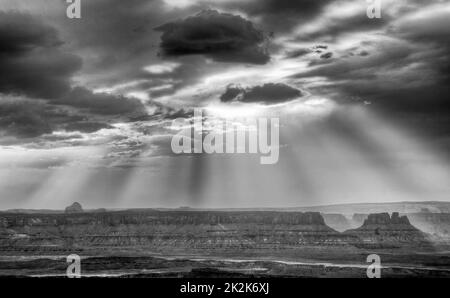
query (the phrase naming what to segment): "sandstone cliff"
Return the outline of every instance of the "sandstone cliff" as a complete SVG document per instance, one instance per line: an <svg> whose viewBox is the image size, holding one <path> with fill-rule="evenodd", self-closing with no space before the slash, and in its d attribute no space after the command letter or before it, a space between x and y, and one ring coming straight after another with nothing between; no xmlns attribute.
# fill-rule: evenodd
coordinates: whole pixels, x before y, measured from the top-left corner
<svg viewBox="0 0 450 298"><path fill-rule="evenodd" d="M84 248L89 247L103 248L114 247L142 247L149 250L181 250L204 249L214 250L221 249L280 249L319 245L323 246L336 245L344 245L357 239L353 236L340 234L326 225L320 213L310 212L230 212L208 211L159 211L151 210L141 211L134 211L56 214L37 215L33 214L0 214L0 222L4 228L0 228L0 247L51 247L55 248L74 247Z"/></svg>
<svg viewBox="0 0 450 298"><path fill-rule="evenodd" d="M422 232L412 225L410 223L407 216L400 216L398 212L394 212L391 217L388 213L369 214L361 227L346 231L345 233L357 236L361 239L364 244L371 244L383 246L419 245L427 245L428 243L426 234Z"/></svg>

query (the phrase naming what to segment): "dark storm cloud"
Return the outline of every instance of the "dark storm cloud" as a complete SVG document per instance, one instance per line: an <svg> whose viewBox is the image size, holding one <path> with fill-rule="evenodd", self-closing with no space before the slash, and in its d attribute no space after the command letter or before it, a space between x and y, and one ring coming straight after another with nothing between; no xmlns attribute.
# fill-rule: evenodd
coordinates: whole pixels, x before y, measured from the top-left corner
<svg viewBox="0 0 450 298"><path fill-rule="evenodd" d="M86 119L88 118L74 112L70 112L61 108L47 104L41 101L16 98L8 98L0 100L0 132L5 135L20 138L31 138L38 137L44 134L49 134L58 129L69 131L92 132L96 131L100 129L109 127L106 123L94 122Z"/></svg>
<svg viewBox="0 0 450 298"><path fill-rule="evenodd" d="M15 28L27 27L26 20L31 19L40 26L45 29L40 30L34 29L38 33L42 31L42 35L48 36L43 44L72 53L79 62L83 60L74 76L69 72L66 77L73 78L80 85L90 89L105 88L141 79L146 77L142 70L144 66L161 62L161 58L157 56L160 33L152 29L170 20L183 17L199 11L195 8L177 9L170 8L161 0L129 0L125 8L122 0L107 0L85 1L82 5L82 20L76 21L67 18L65 14L66 1L57 1L51 3L41 0L35 0L27 6L27 12L33 15L17 19ZM179 74L180 79L187 82L183 85L178 82L174 89L194 81L197 75L191 71L188 75L184 72ZM6 10L5 15L13 15L12 10L22 9L20 4L11 3L1 7ZM164 84L150 77L147 88L160 86ZM53 98L67 90L67 83L64 87L48 96ZM29 32L28 42L34 42L37 38ZM199 69L199 65L188 66L192 69ZM153 92L158 95L165 92ZM51 24L54 28L43 24ZM48 53L49 58L53 54ZM44 8L50 6L48 10Z"/></svg>
<svg viewBox="0 0 450 298"><path fill-rule="evenodd" d="M35 137L52 131L53 127L48 120L48 116L52 113L45 109L43 105L38 105L24 101L15 102L17 101L4 102L0 103L0 128L3 133L19 137Z"/></svg>
<svg viewBox="0 0 450 298"><path fill-rule="evenodd" d="M104 93L95 93L83 87L75 87L68 93L57 100L51 101L54 103L66 105L82 109L93 114L106 115L138 116L144 114L145 114L145 107L138 99Z"/></svg>
<svg viewBox="0 0 450 298"><path fill-rule="evenodd" d="M253 24L239 16L222 13L212 10L207 10L185 19L165 24L154 29L163 32L160 45L163 55L168 56L179 56L197 54L201 54L220 62L240 62L256 64L264 64L268 62L270 58L265 48L266 37L263 32L255 28Z"/></svg>
<svg viewBox="0 0 450 298"><path fill-rule="evenodd" d="M323 77L328 79L327 85L313 88L313 92L330 94L338 101L345 102L347 98L370 102L387 110L408 113L430 111L443 114L442 109L447 104L449 76L448 19L444 9L417 19L398 21L402 15L429 4L417 5L418 1L408 1L409 7L396 16L387 8L381 20L368 19L364 12L344 17L322 18L332 0L304 0L194 1L194 5L183 7L169 7L162 1L128 0L126 9L120 0L97 0L84 3L82 21L74 22L63 15L49 18L58 31L35 18L18 13L0 12L0 93L20 94L35 98L46 98L48 103L77 108L81 114L96 114L112 120L118 115L130 118L145 113L145 107L137 100L114 95L93 93L88 88L105 88L133 81L145 80L138 91L147 91L151 97L167 96L185 87L196 84L198 80L232 65L210 63L205 57L218 61L264 64L270 59L265 48L266 36L259 28L285 34L293 41L297 38L301 43L298 50L287 50L284 44L277 45L287 58L305 59L311 67L297 76L299 80ZM223 96L222 101L264 102L269 103L286 101L298 97L295 88L273 85L251 88L229 87ZM384 31L374 45L362 45L342 55L339 37L357 31L372 31ZM155 54L162 50L164 55L182 65L173 71L162 74L149 74L142 69L146 66L166 62ZM307 48L304 42L327 42L328 36L338 47L330 43L330 51L320 46ZM209 11L185 18L209 6L232 14ZM400 46L380 39L384 36L395 37L403 41ZM97 121L85 118L80 125L88 127ZM312 24L313 31L302 31L302 24ZM75 79L82 87L71 89L71 79ZM333 52L331 59L320 59L320 55ZM234 14L242 13L249 21ZM184 54L201 54L195 58ZM159 32L152 29L164 23L158 28ZM81 70L81 56L84 62ZM170 23L165 22L180 19Z"/></svg>
<svg viewBox="0 0 450 298"><path fill-rule="evenodd" d="M133 119L146 115L146 108L139 100L122 96L103 93L95 93L84 87L71 87L72 79L75 74L81 67L81 58L75 55L67 53L62 50L64 43L59 37L58 32L35 17L15 12L0 12L0 94L2 98L9 97L0 103L0 111L1 117L0 128L4 133L21 138L35 137L59 129L70 131L93 132L103 128L110 128L107 123L100 122L87 118L99 116L109 116L111 121L117 121L118 116L124 116L121 121ZM65 112L61 105L78 109L70 114ZM45 103L38 99L45 99ZM24 101L23 96L29 99Z"/></svg>
<svg viewBox="0 0 450 298"><path fill-rule="evenodd" d="M18 99L16 98L0 101L0 130L11 136L15 136L19 138L26 138L35 137L52 132L59 129L70 131L78 131L87 133L91 133L106 128L111 128L110 124L104 121L114 122L121 121L132 121L143 117L147 115L145 107L139 100L125 97L102 93L94 93L87 89L80 87L76 87L61 97L46 102L34 99ZM94 119L97 118L103 119L100 122ZM67 109L72 109L72 112L68 112Z"/></svg>
<svg viewBox="0 0 450 298"><path fill-rule="evenodd" d="M24 94L31 97L46 98L55 98L67 92L70 88L70 81L73 75L81 66L81 59L74 55L66 53L61 50L62 41L58 38L57 32L52 28L44 24L40 21L28 15L14 12L0 12L0 93Z"/></svg>
<svg viewBox="0 0 450 298"><path fill-rule="evenodd" d="M14 55L26 53L38 47L51 48L60 46L61 42L55 29L44 24L28 15L17 13L8 13L0 11L0 53Z"/></svg>
<svg viewBox="0 0 450 298"><path fill-rule="evenodd" d="M267 104L273 104L280 103L292 100L298 98L302 96L302 92L298 89L282 83L268 83L261 86L256 86L249 88L243 88L239 86L233 85L228 86L225 92L220 98L222 102L229 102L234 100L248 103L255 102Z"/></svg>

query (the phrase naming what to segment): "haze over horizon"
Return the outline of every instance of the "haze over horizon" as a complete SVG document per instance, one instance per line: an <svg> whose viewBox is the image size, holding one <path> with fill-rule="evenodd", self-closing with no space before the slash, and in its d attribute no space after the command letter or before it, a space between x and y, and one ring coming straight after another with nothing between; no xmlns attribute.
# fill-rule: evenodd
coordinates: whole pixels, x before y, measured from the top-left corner
<svg viewBox="0 0 450 298"><path fill-rule="evenodd" d="M382 19L369 19L366 14L367 2L359 0L289 0L168 0L134 1L104 0L82 1L82 19L69 19L66 15L67 1L29 0L0 0L0 209L62 209L77 200L86 208L176 208L182 206L206 208L293 207L339 204L414 201L450 201L450 116L449 112L450 52L450 5L447 1L383 0ZM174 118L192 121L194 108L201 108L205 115L203 122L209 124L225 119L244 126L242 119L280 118L279 161L273 165L260 165L260 154L173 154L170 141L176 132L171 125Z"/></svg>

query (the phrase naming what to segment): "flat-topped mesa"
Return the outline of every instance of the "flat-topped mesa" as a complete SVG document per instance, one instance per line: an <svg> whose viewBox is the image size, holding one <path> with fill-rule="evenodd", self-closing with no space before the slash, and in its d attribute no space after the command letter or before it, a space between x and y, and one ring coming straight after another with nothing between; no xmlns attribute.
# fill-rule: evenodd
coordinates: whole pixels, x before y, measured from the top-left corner
<svg viewBox="0 0 450 298"><path fill-rule="evenodd" d="M293 249L304 246L328 245L346 245L351 241L355 241L356 236L340 234L326 225L322 215L316 212L234 211L169 211L147 210L131 210L126 211L95 213L89 212L64 214L42 215L12 214L1 215L6 219L9 236L3 241L3 245L19 245L26 246L32 243L37 246L41 244L65 247L75 245L83 248L100 246L107 247L128 247L137 246L155 250L176 249L184 251L188 249L226 250L234 248L263 249L281 249L286 248ZM17 242L17 235L28 235Z"/></svg>
<svg viewBox="0 0 450 298"><path fill-rule="evenodd" d="M301 226L307 228L333 231L326 224L321 214L317 212L289 212L255 211L239 211L233 212L223 211L169 211L147 210L134 210L111 212L84 212L79 203L75 203L71 206L66 208L65 214L5 214L3 217L8 220L10 226L20 226L25 225L32 226L37 222L40 226L51 225L49 226L62 225L68 226L72 225L89 224L104 226L131 225L148 225L213 225L224 224L233 225L246 225L250 224L269 225Z"/></svg>
<svg viewBox="0 0 450 298"><path fill-rule="evenodd" d="M399 212L394 212L391 217L388 213L369 214L367 218L360 228L345 231L349 234L356 235L366 243L373 243L382 245L387 244L395 245L400 244L423 244L427 242L427 235L419 230L417 228L410 224L409 219L405 216L399 216Z"/></svg>

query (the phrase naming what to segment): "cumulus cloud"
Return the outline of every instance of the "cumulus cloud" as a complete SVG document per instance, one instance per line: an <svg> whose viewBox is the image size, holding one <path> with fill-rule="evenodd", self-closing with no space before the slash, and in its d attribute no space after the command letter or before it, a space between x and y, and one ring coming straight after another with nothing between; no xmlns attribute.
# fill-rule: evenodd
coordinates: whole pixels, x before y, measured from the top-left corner
<svg viewBox="0 0 450 298"><path fill-rule="evenodd" d="M302 92L298 89L282 83L268 83L260 86L256 86L248 88L243 88L239 86L233 85L228 85L226 91L221 96L221 101L223 102L238 101L248 103L255 102L267 104L273 104L285 102L298 98L302 96Z"/></svg>
<svg viewBox="0 0 450 298"><path fill-rule="evenodd" d="M213 10L207 10L185 19L165 24L154 29L163 32L160 45L163 55L170 56L177 56L199 54L209 57L217 61L226 62L242 62L256 64L264 64L268 62L270 58L265 47L266 37L263 32L255 28L253 24L239 16L223 13Z"/></svg>

